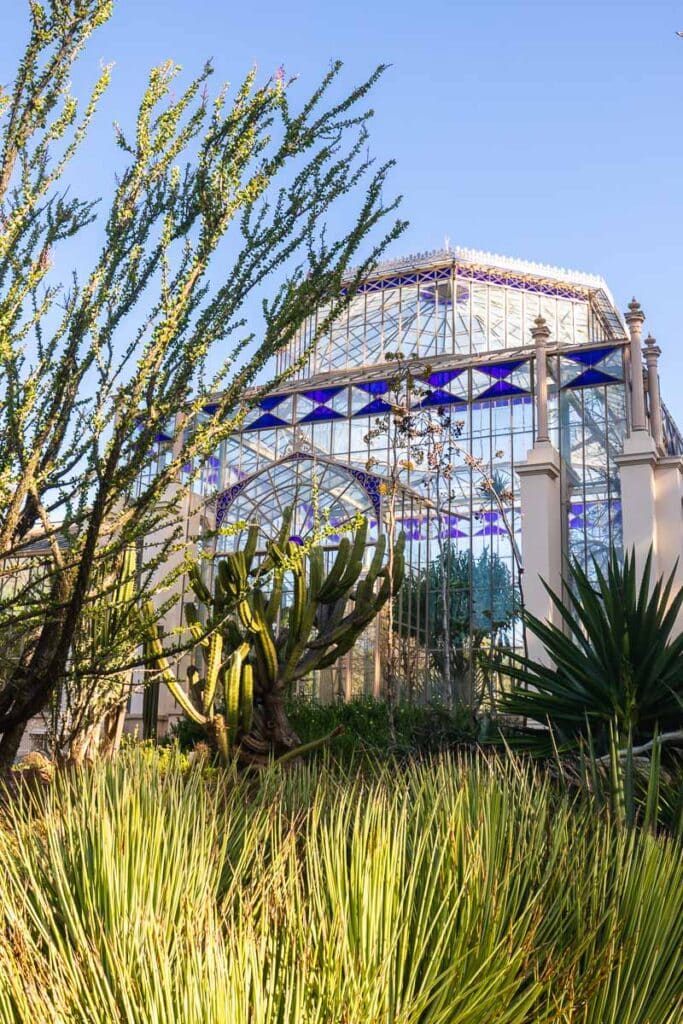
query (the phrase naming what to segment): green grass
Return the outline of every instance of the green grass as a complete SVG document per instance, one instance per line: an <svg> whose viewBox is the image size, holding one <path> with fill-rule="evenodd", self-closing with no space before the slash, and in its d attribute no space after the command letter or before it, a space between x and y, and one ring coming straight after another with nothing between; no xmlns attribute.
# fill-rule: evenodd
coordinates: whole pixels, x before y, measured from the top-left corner
<svg viewBox="0 0 683 1024"><path fill-rule="evenodd" d="M623 828L556 789L520 761L446 759L401 769L391 764L352 776L314 764L265 772L258 780L218 774L208 783L197 770L183 771L131 752L114 764L56 780L40 806L15 805L0 823L0 1022L187 1024L461 1024L569 1022L596 1024L677 1024L682 1014L683 872L679 848L670 840Z"/></svg>

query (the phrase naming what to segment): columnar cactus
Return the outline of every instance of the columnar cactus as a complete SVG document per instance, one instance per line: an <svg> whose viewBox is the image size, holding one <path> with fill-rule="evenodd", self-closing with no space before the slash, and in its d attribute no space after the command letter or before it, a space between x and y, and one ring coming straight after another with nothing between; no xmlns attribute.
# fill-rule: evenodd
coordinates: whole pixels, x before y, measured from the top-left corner
<svg viewBox="0 0 683 1024"><path fill-rule="evenodd" d="M171 690L190 717L211 726L223 752L239 737L242 755L254 757L295 749L300 744L286 717L283 698L295 682L315 670L328 667L352 648L357 638L400 587L403 577L403 536L396 542L391 573L384 561L386 538L380 536L368 571L362 575L368 523L364 522L351 539L343 537L329 572L325 571L323 550L319 545L308 549L288 537L292 517L286 516L278 538L268 544L265 556L256 558L258 527L252 525L243 548L216 562L213 592L208 589L195 566L190 573L190 583L198 602L185 605L185 614L189 629L196 636L204 667L202 677L194 666L189 673L189 695L184 694L168 672L163 673ZM224 697L225 719L215 714L214 701L220 683ZM283 585L287 577L291 578L293 594L291 602L283 606ZM157 641L158 665L164 658ZM198 605L207 610L202 617Z"/></svg>

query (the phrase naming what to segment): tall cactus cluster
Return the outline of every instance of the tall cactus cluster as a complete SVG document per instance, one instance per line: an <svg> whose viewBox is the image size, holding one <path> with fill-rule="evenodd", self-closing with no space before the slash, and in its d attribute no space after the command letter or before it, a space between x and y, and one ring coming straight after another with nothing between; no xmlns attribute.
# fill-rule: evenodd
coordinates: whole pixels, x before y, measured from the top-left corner
<svg viewBox="0 0 683 1024"><path fill-rule="evenodd" d="M352 648L358 637L402 585L404 536L399 537L392 554L391 567L385 563L386 537L380 536L368 570L363 575L363 560L367 539L367 521L340 542L332 564L327 572L322 546L307 548L289 537L292 513L288 513L277 538L267 544L265 555L257 556L258 526L250 527L243 547L216 562L212 592L205 584L196 565L189 574L196 601L185 605L186 622L196 640L203 671L194 666L188 671L189 693L184 693L164 663L160 640L151 637L151 652L177 701L190 717L210 729L224 759L237 740L242 757L254 759L297 749L299 742L286 717L284 698L295 682L317 669L326 669ZM224 712L216 713L216 694L221 693Z"/></svg>

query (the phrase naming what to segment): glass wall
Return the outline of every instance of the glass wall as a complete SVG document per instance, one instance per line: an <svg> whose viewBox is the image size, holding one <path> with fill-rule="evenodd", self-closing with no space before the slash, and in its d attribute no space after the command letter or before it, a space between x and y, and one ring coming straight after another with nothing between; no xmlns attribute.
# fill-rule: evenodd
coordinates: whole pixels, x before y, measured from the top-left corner
<svg viewBox="0 0 683 1024"><path fill-rule="evenodd" d="M324 385L268 395L249 412L240 435L228 440L208 471L218 493L217 522L258 521L265 536L277 533L285 506L295 506L294 534L299 535L313 527L315 502L326 508L334 526L360 511L370 519L372 539L381 528L407 534L407 580L393 611L393 631L401 637L401 664L394 667L399 689L414 696L472 699L481 657L492 647L520 647L520 624L521 513L516 466L526 458L534 437L534 360L528 351L514 358L441 364L438 370L415 360L390 361L350 383L330 375ZM550 352L549 363L550 433L564 460L562 487L566 553L588 564L592 555L604 561L610 546L621 544L620 500L615 460L626 432L623 345L585 345ZM379 660L390 645L376 631L388 628L385 620L328 680L317 683L329 692L376 690L378 671L367 663L371 650ZM444 677L451 679L450 689L444 693Z"/></svg>
<svg viewBox="0 0 683 1024"><path fill-rule="evenodd" d="M354 296L347 310L325 335L320 336L299 376L308 377L354 368L372 366L399 351L406 357L430 359L446 356L475 356L528 346L534 319L540 315L546 319L554 343L561 346L601 343L621 333L618 315L608 316L599 308L610 304L603 295L600 302L590 300L596 289L563 281L546 280L495 268L478 267L451 260L449 265L367 281ZM308 322L291 347L281 356L280 369L290 366L305 354L316 336L316 321ZM324 308L317 319L324 320Z"/></svg>

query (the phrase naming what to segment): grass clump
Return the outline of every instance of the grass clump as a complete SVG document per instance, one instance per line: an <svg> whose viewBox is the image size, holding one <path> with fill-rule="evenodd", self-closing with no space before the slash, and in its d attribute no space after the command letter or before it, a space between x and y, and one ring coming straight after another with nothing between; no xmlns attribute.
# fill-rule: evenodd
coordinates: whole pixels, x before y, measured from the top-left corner
<svg viewBox="0 0 683 1024"><path fill-rule="evenodd" d="M568 1022L587 1024L673 1024L680 1019L683 869L679 848L669 840L627 829L560 791L523 762L450 757L402 768L389 764L354 775L318 764L267 770L257 779L219 773L207 783L199 767L180 771L130 751L117 763L58 778L34 805L25 798L6 811L0 826L0 1022L4 1022L244 1024L351 1024L454 1024Z"/></svg>

